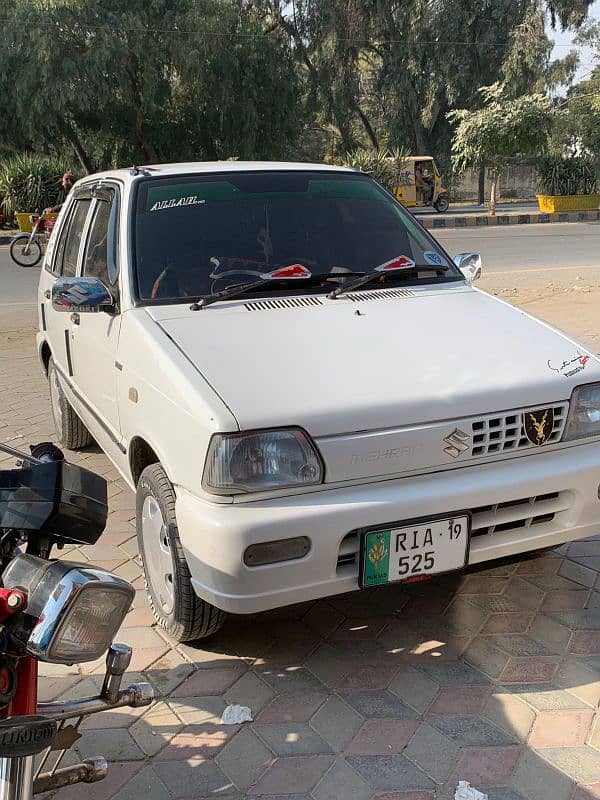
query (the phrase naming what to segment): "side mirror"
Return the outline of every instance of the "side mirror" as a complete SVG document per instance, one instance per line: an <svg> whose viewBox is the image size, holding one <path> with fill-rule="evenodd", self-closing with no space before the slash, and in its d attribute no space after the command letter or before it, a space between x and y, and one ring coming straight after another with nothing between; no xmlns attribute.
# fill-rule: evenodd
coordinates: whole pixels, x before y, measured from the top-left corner
<svg viewBox="0 0 600 800"><path fill-rule="evenodd" d="M476 253L462 253L454 256L454 262L455 264L463 274L465 278L468 282L473 282L479 279L482 273L482 267L481 256Z"/></svg>
<svg viewBox="0 0 600 800"><path fill-rule="evenodd" d="M110 310L114 305L114 300L111 294L102 281L94 277L62 277L57 279L52 288L52 306L54 310L61 312L97 312Z"/></svg>

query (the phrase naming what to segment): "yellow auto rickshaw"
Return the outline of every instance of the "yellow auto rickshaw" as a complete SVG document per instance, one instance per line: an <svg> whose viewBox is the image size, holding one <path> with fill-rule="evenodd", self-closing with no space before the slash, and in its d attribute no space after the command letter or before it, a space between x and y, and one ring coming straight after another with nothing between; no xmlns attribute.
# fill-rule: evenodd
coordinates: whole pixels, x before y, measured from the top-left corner
<svg viewBox="0 0 600 800"><path fill-rule="evenodd" d="M448 210L449 204L447 191L442 185L441 177L433 158L429 156L409 156L399 169L398 184L394 190L395 197L407 207L415 207L432 206L437 212L444 212Z"/></svg>

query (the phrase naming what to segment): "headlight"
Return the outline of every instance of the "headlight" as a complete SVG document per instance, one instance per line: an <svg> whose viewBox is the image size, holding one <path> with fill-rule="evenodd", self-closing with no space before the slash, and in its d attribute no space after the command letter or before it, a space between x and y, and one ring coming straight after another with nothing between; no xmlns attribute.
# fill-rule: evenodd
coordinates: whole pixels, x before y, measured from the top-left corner
<svg viewBox="0 0 600 800"><path fill-rule="evenodd" d="M210 443L204 471L203 486L209 492L220 494L233 494L318 484L323 482L323 469L319 455L307 435L300 429L290 428L248 433L228 434L215 434Z"/></svg>
<svg viewBox="0 0 600 800"><path fill-rule="evenodd" d="M81 663L97 659L108 649L129 610L135 594L132 586L126 581L106 571L68 562L50 562L30 555L19 555L9 564L3 576L5 588L22 589L29 596L26 611L36 622L26 642L26 650L39 660L55 663Z"/></svg>
<svg viewBox="0 0 600 800"><path fill-rule="evenodd" d="M563 441L568 441L586 437L600 435L600 383L577 387L573 392L571 399L569 413L565 430Z"/></svg>

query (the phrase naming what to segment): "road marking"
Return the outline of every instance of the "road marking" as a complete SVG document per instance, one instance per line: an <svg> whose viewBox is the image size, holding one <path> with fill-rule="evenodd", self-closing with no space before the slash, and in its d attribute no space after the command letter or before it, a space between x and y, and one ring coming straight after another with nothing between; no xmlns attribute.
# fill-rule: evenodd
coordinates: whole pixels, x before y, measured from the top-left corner
<svg viewBox="0 0 600 800"><path fill-rule="evenodd" d="M570 266L554 267L541 267L537 268L533 267L524 267L520 269L495 271L488 271L484 269L483 274L485 276L494 276L512 274L512 273L527 274L534 272L549 272L569 270L575 270L598 269L600 265L578 265Z"/></svg>

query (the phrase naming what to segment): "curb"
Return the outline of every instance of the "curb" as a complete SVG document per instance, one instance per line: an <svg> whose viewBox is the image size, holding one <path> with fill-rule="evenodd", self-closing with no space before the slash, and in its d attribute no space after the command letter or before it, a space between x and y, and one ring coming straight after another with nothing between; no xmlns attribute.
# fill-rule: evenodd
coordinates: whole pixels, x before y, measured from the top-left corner
<svg viewBox="0 0 600 800"><path fill-rule="evenodd" d="M600 220L600 211L588 211L548 213L514 214L501 214L494 216L487 215L471 216L422 217L419 220L426 229L434 229L497 226L502 226L520 224L533 224L596 221Z"/></svg>

